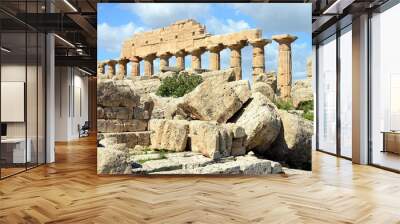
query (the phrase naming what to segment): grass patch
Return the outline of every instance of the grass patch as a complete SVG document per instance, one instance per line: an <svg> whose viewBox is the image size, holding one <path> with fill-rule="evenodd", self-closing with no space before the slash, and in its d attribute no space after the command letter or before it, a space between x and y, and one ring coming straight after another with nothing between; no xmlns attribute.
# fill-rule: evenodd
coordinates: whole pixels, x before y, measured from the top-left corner
<svg viewBox="0 0 400 224"><path fill-rule="evenodd" d="M164 97L181 97L190 92L196 87L203 81L203 78L199 75L190 75L186 73L182 72L183 73L172 75L174 76L168 77L167 77L163 80L162 81L160 86L156 93L156 95Z"/></svg>
<svg viewBox="0 0 400 224"><path fill-rule="evenodd" d="M166 154L171 153L165 149L151 149L147 147L146 146L146 150L149 150L145 153L147 154L147 152L157 153L161 156L157 158L152 158L144 159L136 161L137 163L142 164L148 161L156 160L160 160L165 159L167 158Z"/></svg>
<svg viewBox="0 0 400 224"><path fill-rule="evenodd" d="M274 104L276 105L278 109L287 110L291 110L295 109L291 100L286 100L279 99L275 100Z"/></svg>

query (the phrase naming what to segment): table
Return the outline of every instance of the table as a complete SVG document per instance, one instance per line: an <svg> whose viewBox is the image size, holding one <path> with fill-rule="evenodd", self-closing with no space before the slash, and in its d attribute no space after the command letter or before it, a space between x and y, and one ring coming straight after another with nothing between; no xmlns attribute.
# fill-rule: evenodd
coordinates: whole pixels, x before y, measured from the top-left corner
<svg viewBox="0 0 400 224"><path fill-rule="evenodd" d="M24 139L26 138L4 138L6 139L1 139L1 147L2 153L1 151L2 159L6 159L6 163L12 163L17 164L22 163L31 162L31 148L32 142L30 138ZM26 142L28 143L26 149L26 153L25 150L25 146Z"/></svg>
<svg viewBox="0 0 400 224"><path fill-rule="evenodd" d="M380 132L383 134L383 148L382 152L389 152L393 153L400 154L400 131L384 131Z"/></svg>

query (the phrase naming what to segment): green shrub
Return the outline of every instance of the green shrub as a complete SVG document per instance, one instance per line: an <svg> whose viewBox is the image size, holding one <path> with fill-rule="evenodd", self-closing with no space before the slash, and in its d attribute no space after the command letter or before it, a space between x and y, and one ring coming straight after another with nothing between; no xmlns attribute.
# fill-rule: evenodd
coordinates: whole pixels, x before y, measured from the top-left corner
<svg viewBox="0 0 400 224"><path fill-rule="evenodd" d="M313 100L311 100L302 102L298 105L298 109L300 110L307 111L312 111L314 106Z"/></svg>
<svg viewBox="0 0 400 224"><path fill-rule="evenodd" d="M294 109L294 107L291 101L292 100L286 100L278 99L274 102L278 109L286 110L290 110Z"/></svg>
<svg viewBox="0 0 400 224"><path fill-rule="evenodd" d="M314 114L313 109L314 111L314 105L313 100L308 101L302 102L298 105L298 109L304 111L303 116L305 119L313 121L314 119Z"/></svg>
<svg viewBox="0 0 400 224"><path fill-rule="evenodd" d="M196 87L203 81L202 77L199 75L189 75L186 73L182 73L178 75L176 74L170 77L165 78L161 83L160 87L159 88L156 93L156 95L164 97L181 97L190 92Z"/></svg>

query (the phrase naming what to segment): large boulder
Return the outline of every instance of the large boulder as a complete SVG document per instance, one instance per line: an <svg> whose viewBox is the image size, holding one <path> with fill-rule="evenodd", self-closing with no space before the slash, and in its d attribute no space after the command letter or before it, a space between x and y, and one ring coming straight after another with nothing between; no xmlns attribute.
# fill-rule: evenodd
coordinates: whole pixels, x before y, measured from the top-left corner
<svg viewBox="0 0 400 224"><path fill-rule="evenodd" d="M188 116L195 120L216 121L220 123L224 123L235 114L250 97L251 93L249 84L247 80L242 80L231 82L217 81L205 81L198 86L191 92L186 95L182 103L178 104L178 108Z"/></svg>
<svg viewBox="0 0 400 224"><path fill-rule="evenodd" d="M253 150L258 153L264 153L275 140L279 134L281 129L281 123L280 118L278 114L276 106L265 96L261 93L255 92L252 97L249 101L238 113L231 121L237 125L243 127L247 135L245 141L244 145L246 146L247 151Z"/></svg>
<svg viewBox="0 0 400 224"><path fill-rule="evenodd" d="M311 170L311 152L313 129L313 122L305 119L299 115L290 113L284 110L279 110L279 114L281 118L282 122L282 128L281 132L276 140L270 150L266 151L265 156L270 159L285 162L292 168Z"/></svg>
<svg viewBox="0 0 400 224"><path fill-rule="evenodd" d="M127 161L128 157L127 158L127 153L123 151L114 149L98 147L97 150L97 173L100 174L131 174L131 168Z"/></svg>
<svg viewBox="0 0 400 224"><path fill-rule="evenodd" d="M125 107L132 108L138 105L140 101L140 97L131 86L131 80L120 80L116 81L110 80L99 80L97 83L97 105L105 107Z"/></svg>
<svg viewBox="0 0 400 224"><path fill-rule="evenodd" d="M305 102L313 100L313 92L310 78L305 80L302 80L296 81L292 89L291 95L292 95L293 106L297 108L302 102Z"/></svg>
<svg viewBox="0 0 400 224"><path fill-rule="evenodd" d="M273 102L276 100L276 96L274 91L270 85L266 83L262 82L255 82L253 85L252 92L258 92L262 94L267 97Z"/></svg>
<svg viewBox="0 0 400 224"><path fill-rule="evenodd" d="M166 150L180 152L185 150L186 148L189 130L189 122L185 120L176 120L154 119L149 120L149 131L151 131L150 139L151 143L151 148L160 149L164 149Z"/></svg>

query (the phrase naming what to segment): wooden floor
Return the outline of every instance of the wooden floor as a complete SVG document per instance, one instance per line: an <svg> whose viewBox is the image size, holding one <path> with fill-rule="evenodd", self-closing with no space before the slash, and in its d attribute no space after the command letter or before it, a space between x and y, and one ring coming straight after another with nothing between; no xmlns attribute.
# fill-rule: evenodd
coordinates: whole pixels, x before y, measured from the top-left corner
<svg viewBox="0 0 400 224"><path fill-rule="evenodd" d="M335 223L400 223L400 175L372 167L353 165L348 161L317 152L313 153L313 175L301 175L258 177L129 177L122 176L112 177L100 177L96 175L96 151L94 137L80 141L57 145L57 163L37 168L0 181L0 223L165 223Z"/></svg>

